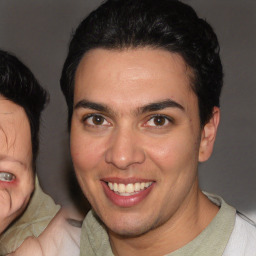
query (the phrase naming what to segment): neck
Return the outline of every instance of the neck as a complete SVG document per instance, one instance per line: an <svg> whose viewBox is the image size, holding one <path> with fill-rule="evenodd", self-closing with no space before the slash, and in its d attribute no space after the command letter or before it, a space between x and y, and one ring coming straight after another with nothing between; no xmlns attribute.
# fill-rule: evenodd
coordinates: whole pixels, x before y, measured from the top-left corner
<svg viewBox="0 0 256 256"><path fill-rule="evenodd" d="M110 240L113 253L117 256L126 256L130 255L139 256L148 254L152 256L163 255L170 253L184 246L198 236L209 224L218 212L219 208L210 201L199 189L197 184L197 189L188 196L181 206L169 220L160 226L138 237L126 237L120 236L110 231L109 232Z"/></svg>

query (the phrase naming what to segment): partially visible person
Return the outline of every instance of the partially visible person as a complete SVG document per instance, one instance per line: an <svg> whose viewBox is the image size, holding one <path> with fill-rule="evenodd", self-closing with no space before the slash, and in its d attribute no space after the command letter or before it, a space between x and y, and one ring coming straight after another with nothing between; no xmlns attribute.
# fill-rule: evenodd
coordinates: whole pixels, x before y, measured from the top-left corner
<svg viewBox="0 0 256 256"><path fill-rule="evenodd" d="M29 69L14 56L5 51L0 50L0 256L14 251L28 236L39 236L59 210L60 206L56 205L51 197L45 194L40 187L36 174L36 160L38 152L39 142L39 137L40 117L48 98L48 94L39 84Z"/></svg>
<svg viewBox="0 0 256 256"><path fill-rule="evenodd" d="M80 241L82 221L80 215L76 213L71 209L62 208L53 219L49 224L45 230L41 233L39 237L28 237L22 244L14 253L8 254L8 256L26 256L30 255L37 256L80 256Z"/></svg>

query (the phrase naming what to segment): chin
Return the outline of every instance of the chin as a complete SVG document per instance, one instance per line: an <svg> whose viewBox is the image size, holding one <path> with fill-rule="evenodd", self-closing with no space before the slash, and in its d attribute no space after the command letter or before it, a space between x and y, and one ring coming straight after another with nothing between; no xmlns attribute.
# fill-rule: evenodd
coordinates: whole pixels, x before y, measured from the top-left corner
<svg viewBox="0 0 256 256"><path fill-rule="evenodd" d="M139 218L137 217L127 216L125 217L114 217L109 220L111 221L103 220L105 219L102 220L109 231L119 236L130 237L137 237L142 235L150 231L154 225L150 221L146 221L146 219ZM117 220L114 223L113 220Z"/></svg>
<svg viewBox="0 0 256 256"><path fill-rule="evenodd" d="M122 227L124 228L118 228L110 229L113 234L123 237L127 237L131 238L138 237L146 233L150 230L149 228L141 227L126 227L128 228Z"/></svg>

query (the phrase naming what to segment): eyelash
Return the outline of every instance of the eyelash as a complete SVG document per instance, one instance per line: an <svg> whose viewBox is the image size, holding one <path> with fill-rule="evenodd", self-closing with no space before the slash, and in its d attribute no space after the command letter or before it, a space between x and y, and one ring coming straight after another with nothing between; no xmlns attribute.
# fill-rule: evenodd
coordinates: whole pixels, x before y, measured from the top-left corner
<svg viewBox="0 0 256 256"><path fill-rule="evenodd" d="M150 127L160 128L164 127L171 123L174 123L174 121L171 117L163 115L164 114L157 114L152 116L151 116L145 124L149 123L151 121L153 121L153 119L158 117L160 118L164 118L165 122L167 121L168 122L167 124L165 123L162 125L158 125L152 126ZM143 125L145 126L147 125Z"/></svg>
<svg viewBox="0 0 256 256"><path fill-rule="evenodd" d="M82 123L83 123L87 126L95 128L97 127L98 128L104 126L112 126L110 125L104 125L104 122L108 122L109 123L105 117L103 115L99 114L88 114L82 118ZM149 122L152 121L156 118L164 118L164 124L160 125L162 124L156 125L158 124L152 125L150 125L150 127L159 128L164 127L171 123L174 123L174 121L171 117L160 114L155 114L157 115L150 116L147 120L143 125L145 128ZM89 124L88 121L89 118L102 118L103 123L95 124ZM165 123L168 122L167 124Z"/></svg>
<svg viewBox="0 0 256 256"><path fill-rule="evenodd" d="M0 172L0 181L6 182L10 182L14 181L16 177L14 177L16 176L8 172Z"/></svg>
<svg viewBox="0 0 256 256"><path fill-rule="evenodd" d="M97 127L98 128L102 126L102 124L96 125L98 124L91 124L87 123L89 118L95 118L93 117L97 118L98 117L103 119L103 122L105 122L105 121L109 123L106 119L105 117L100 114L89 114L85 116L82 118L82 123L83 123L87 126L95 128Z"/></svg>

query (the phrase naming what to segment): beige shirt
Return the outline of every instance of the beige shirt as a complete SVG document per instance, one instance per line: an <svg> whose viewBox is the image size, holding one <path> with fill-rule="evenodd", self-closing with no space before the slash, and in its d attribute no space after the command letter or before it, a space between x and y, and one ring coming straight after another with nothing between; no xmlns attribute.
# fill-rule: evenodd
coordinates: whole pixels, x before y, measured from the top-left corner
<svg viewBox="0 0 256 256"><path fill-rule="evenodd" d="M43 233L37 238L30 238L26 240L13 256L29 256L27 255L39 256L113 256L107 232L104 226L101 222L95 215L93 211L89 211L81 226L79 221L67 221L67 216L60 211ZM220 206L220 210L210 224L193 240L181 248L165 256L252 256L256 256L256 228L247 221L243 220L240 216L236 214L236 210L224 202L223 198L213 195L206 194L216 205Z"/></svg>
<svg viewBox="0 0 256 256"><path fill-rule="evenodd" d="M179 249L165 256L204 256L208 255L213 256L219 256L223 255L224 250L227 245L232 232L234 227L236 216L236 210L232 207L225 203L223 199L215 195L211 195L207 194L210 200L220 207L219 211L215 217L207 227L193 240L186 245ZM112 252L110 244L108 235L104 227L100 222L91 211L87 215L83 223L82 230L80 247L81 249L80 256L115 256Z"/></svg>
<svg viewBox="0 0 256 256"><path fill-rule="evenodd" d="M40 235L59 210L60 206L55 204L52 198L43 192L40 186L37 178L36 177L35 189L27 208L22 215L1 234L0 239L0 255L5 255L8 253L12 252L29 236L34 236L36 237Z"/></svg>
<svg viewBox="0 0 256 256"><path fill-rule="evenodd" d="M58 213L53 219L44 231L38 238L32 237L28 237L22 244L14 253L10 254L10 256L79 256L80 252L80 240L82 221L76 220L72 218L76 216L71 212L61 209Z"/></svg>

